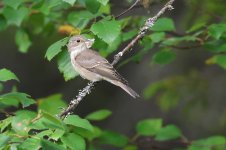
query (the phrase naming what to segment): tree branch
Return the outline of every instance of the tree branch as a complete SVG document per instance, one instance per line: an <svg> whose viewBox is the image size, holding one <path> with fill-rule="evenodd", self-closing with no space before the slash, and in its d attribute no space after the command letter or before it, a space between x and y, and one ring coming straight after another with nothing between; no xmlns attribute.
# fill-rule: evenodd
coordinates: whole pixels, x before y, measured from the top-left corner
<svg viewBox="0 0 226 150"><path fill-rule="evenodd" d="M131 50L136 43L145 36L149 28L151 28L159 17L168 9L171 10L173 9L172 4L175 0L170 0L169 2L165 4L165 5L154 17L147 19L143 27L141 27L139 32L137 36L121 51L115 55L113 62L110 64L114 65L117 64L123 55ZM94 82L89 82L87 86L81 90L75 99L71 101L68 107L62 111L59 115L60 118L64 118L72 113L77 106L84 97L89 94L94 86Z"/></svg>
<svg viewBox="0 0 226 150"><path fill-rule="evenodd" d="M119 18L120 17L134 8L140 1L141 0L136 0L130 7L115 17L115 18Z"/></svg>

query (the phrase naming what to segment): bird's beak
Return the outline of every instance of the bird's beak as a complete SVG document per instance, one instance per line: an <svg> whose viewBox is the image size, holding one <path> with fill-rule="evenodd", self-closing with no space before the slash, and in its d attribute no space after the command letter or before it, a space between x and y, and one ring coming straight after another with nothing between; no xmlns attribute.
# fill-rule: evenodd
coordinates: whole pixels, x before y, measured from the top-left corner
<svg viewBox="0 0 226 150"><path fill-rule="evenodd" d="M91 47L94 43L95 39L86 39L85 43L87 47L87 48L91 48Z"/></svg>

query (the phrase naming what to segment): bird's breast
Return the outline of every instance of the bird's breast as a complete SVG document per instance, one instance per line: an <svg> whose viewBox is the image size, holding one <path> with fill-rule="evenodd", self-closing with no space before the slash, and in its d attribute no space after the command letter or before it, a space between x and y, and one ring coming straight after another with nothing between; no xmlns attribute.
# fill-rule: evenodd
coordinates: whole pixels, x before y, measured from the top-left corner
<svg viewBox="0 0 226 150"><path fill-rule="evenodd" d="M82 78L92 81L100 81L102 79L101 76L93 72L92 72L81 66L76 62L76 56L75 56L71 54L71 63L76 72L78 72Z"/></svg>

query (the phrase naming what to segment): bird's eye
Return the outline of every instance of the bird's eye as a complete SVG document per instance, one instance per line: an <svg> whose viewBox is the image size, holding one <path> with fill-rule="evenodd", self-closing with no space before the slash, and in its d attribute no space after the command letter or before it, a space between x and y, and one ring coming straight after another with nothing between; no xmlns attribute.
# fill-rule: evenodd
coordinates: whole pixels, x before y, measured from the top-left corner
<svg viewBox="0 0 226 150"><path fill-rule="evenodd" d="M80 41L81 40L77 40L78 44Z"/></svg>

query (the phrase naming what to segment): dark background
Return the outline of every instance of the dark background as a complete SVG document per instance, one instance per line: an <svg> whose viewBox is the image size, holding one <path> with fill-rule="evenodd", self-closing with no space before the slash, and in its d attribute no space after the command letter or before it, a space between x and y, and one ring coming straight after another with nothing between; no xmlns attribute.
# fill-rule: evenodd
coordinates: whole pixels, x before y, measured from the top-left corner
<svg viewBox="0 0 226 150"><path fill-rule="evenodd" d="M151 56L159 49L153 48L142 60L139 64L131 62L117 69L129 82L132 88L140 94L141 98L135 100L121 89L106 82L102 82L97 85L90 95L87 96L80 104L76 111L77 114L84 116L91 112L102 108L106 108L112 110L113 114L110 118L100 124L103 128L110 129L124 133L131 136L135 130L135 125L138 120L149 118L163 118L165 124L175 124L181 129L185 136L191 139L203 138L208 136L226 133L226 111L225 109L226 103L225 99L226 95L225 89L226 81L226 72L217 66L208 66L203 62L208 58L208 54L202 49L187 50L183 51L178 50L176 60L172 63L165 66L150 64ZM16 73L21 82L16 84L19 91L30 94L35 99L48 96L54 93L62 93L64 98L67 102L76 96L79 89L82 89L88 82L79 77L66 83L58 70L56 63L47 61L44 57L46 51L49 45L61 38L61 35L54 35L48 38L36 37L32 39L33 43L28 54L23 54L18 52L14 39L15 28L11 28L6 31L0 33L0 68L7 68ZM201 94L202 100L206 103L202 105L194 105L188 111L184 111L184 102L186 102L186 98L181 98L179 105L168 112L163 112L156 103L155 98L148 101L144 100L142 93L145 88L154 82L177 75L187 76L191 71L195 71L203 79L208 83L208 87L204 89ZM181 0L176 0L174 5L175 10L165 13L172 17L176 24L177 31L182 32L184 28L182 22L189 10L185 2ZM153 15L163 4L158 4L151 7L149 14L142 8L137 8L125 15L129 16L138 15ZM113 0L112 14L118 14L125 9L128 4L119 0ZM131 53L126 55L123 59L127 58L140 50L137 46ZM12 82L8 82L4 91L9 91L12 87ZM114 55L107 57L111 61ZM201 101L200 97L197 97L196 101Z"/></svg>

